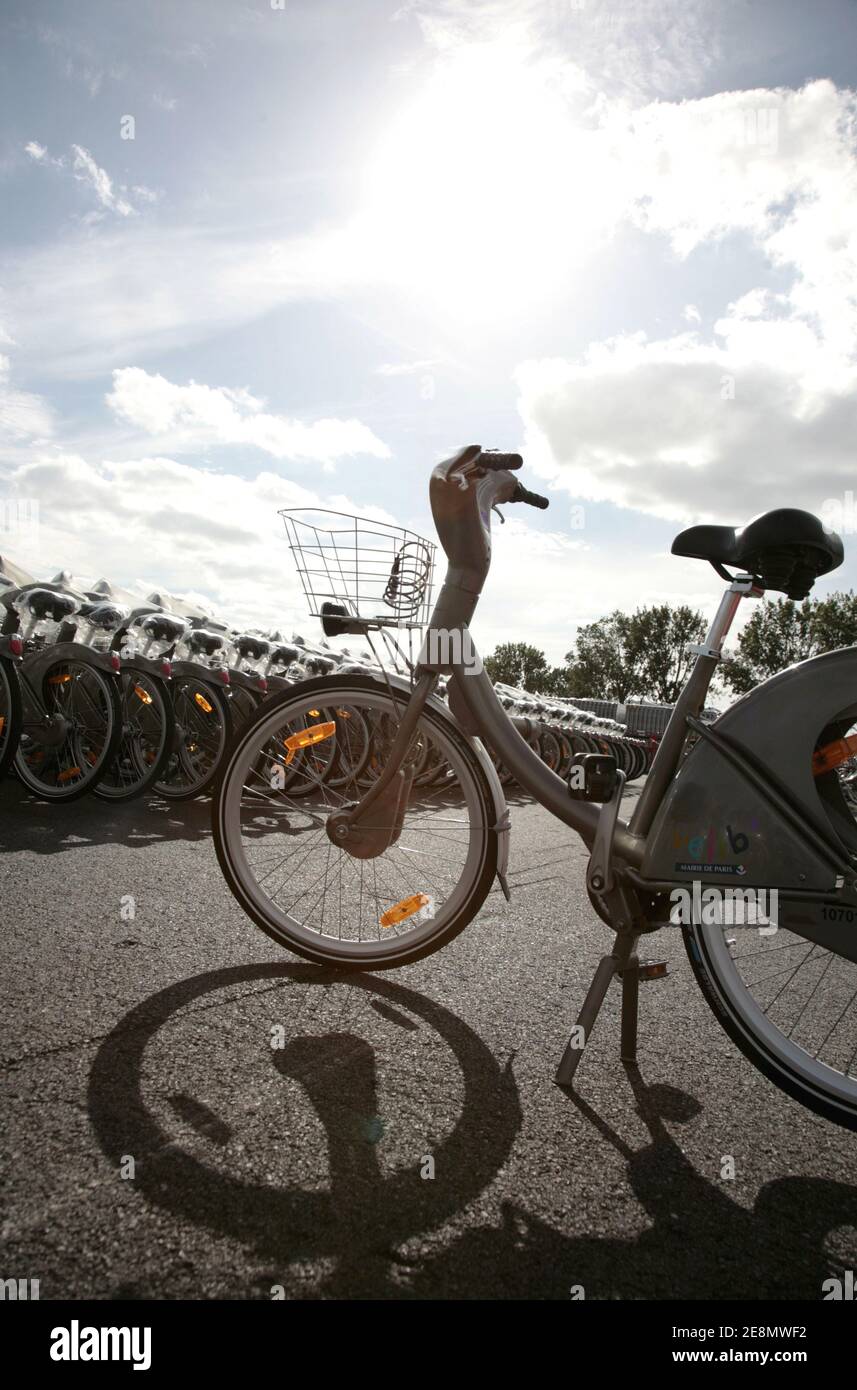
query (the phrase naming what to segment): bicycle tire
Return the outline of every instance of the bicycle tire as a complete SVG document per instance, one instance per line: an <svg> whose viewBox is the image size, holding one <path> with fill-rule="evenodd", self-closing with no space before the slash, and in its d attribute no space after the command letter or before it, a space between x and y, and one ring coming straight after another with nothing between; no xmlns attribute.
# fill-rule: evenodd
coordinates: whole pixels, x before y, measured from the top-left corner
<svg viewBox="0 0 857 1390"><path fill-rule="evenodd" d="M15 755L20 734L22 718L22 704L20 687L14 662L6 657L0 657L0 718L3 722L0 726L0 780L4 777Z"/></svg>
<svg viewBox="0 0 857 1390"><path fill-rule="evenodd" d="M121 735L121 712L115 679L83 660L63 658L45 669L41 677L44 709L59 701L52 687L52 682L62 682L62 690L68 683L71 693L65 699L68 704L78 696L78 683L86 676L103 698L104 733L98 751L93 753L77 730L76 747L74 736L69 732L61 748L68 751L74 764L56 774L55 781L40 780L35 765L41 761L46 769L59 760L46 756L45 749L50 747L27 733L27 727L23 722L13 765L16 775L28 790L41 798L54 802L70 803L92 791L115 755ZM87 694L90 707L94 703Z"/></svg>
<svg viewBox="0 0 857 1390"><path fill-rule="evenodd" d="M194 676L178 676L171 682L170 689L175 717L174 747L165 765L167 776L162 775L153 783L153 791L170 801L191 800L206 793L214 785L225 750L233 733L232 716L228 701L220 688ZM193 731L182 722L192 717L191 702L198 694L201 698L201 709L206 716L213 716L211 726L205 732L211 743L211 762L201 768L193 759Z"/></svg>
<svg viewBox="0 0 857 1390"><path fill-rule="evenodd" d="M682 924L682 936L694 975L703 995L719 1024L751 1064L779 1089L813 1112L850 1130L857 1130L857 1079L853 1083L853 1098L849 1099L845 1086L838 1095L833 1088L834 1074L827 1086L811 1076L812 1070L800 1056L802 1050L772 1025L764 1026L762 1012L740 979L729 956L723 927L718 925Z"/></svg>
<svg viewBox="0 0 857 1390"><path fill-rule="evenodd" d="M165 682L151 675L129 669L120 674L120 700L122 704L122 729L116 755L92 792L98 799L119 803L135 799L149 790L159 779L170 754L175 732L175 716L168 686ZM131 723L137 713L129 708L129 696L134 693L146 705L154 704L163 731L155 746L151 733L147 739L140 730L135 739L130 731ZM131 769L131 780L122 769Z"/></svg>
<svg viewBox="0 0 857 1390"><path fill-rule="evenodd" d="M343 970L388 970L425 958L455 938L478 913L494 881L497 865L497 840L491 829L494 800L484 770L457 725L427 705L417 730L445 752L455 770L468 811L466 855L462 871L446 898L427 920L385 940L339 939L309 928L271 902L252 873L243 839L242 804L258 845L265 830L257 830L259 807L276 811L285 808L281 793L275 801L264 787L247 787L264 748L283 746L282 732L292 718L300 728L308 699L336 706L400 714L407 696L397 691L395 709L386 685L356 674L336 684L325 678L309 681L267 703L233 740L224 761L212 807L213 835L218 861L230 890L248 917L277 944L310 961ZM357 860L331 842L316 824L318 858L337 850L350 873L364 863L376 865L381 859ZM319 781L322 809L338 809L346 800ZM407 873L415 873L415 883L424 869L419 859L404 860ZM405 829L401 841L390 848L401 853L420 854L404 845ZM311 844L295 867L300 870L313 852ZM292 890L301 887L290 870L286 880ZM265 858L265 878L270 881L274 874ZM303 799L294 810L309 815ZM340 867L340 915L343 876ZM421 845L427 843L423 826ZM266 856L273 851L264 842Z"/></svg>

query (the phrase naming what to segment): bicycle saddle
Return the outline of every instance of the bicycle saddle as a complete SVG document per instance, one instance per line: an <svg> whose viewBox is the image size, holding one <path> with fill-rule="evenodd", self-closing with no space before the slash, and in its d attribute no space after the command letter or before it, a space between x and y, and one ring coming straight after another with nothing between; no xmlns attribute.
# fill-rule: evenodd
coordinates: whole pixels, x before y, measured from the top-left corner
<svg viewBox="0 0 857 1390"><path fill-rule="evenodd" d="M93 626L107 630L115 628L126 616L126 610L112 603L102 601L86 603L79 608L80 616L84 618Z"/></svg>
<svg viewBox="0 0 857 1390"><path fill-rule="evenodd" d="M286 666L290 665L297 660L298 652L297 647L289 644L281 644L274 647L270 652L269 659L271 665L280 666Z"/></svg>
<svg viewBox="0 0 857 1390"><path fill-rule="evenodd" d="M267 640L249 635L244 633L236 638L234 644L236 650L241 657L248 660L258 660L268 655L272 646Z"/></svg>
<svg viewBox="0 0 857 1390"><path fill-rule="evenodd" d="M784 592L792 599L806 599L816 578L838 567L844 559L843 543L837 534L825 528L822 522L810 512L794 509L778 509L758 516L742 528L710 525L694 526L680 533L672 543L671 554L708 560L721 574L723 565L730 565L759 578L764 588Z"/></svg>
<svg viewBox="0 0 857 1390"><path fill-rule="evenodd" d="M38 587L19 593L20 601L37 619L50 619L58 622L77 611L80 603L71 595L46 588Z"/></svg>
<svg viewBox="0 0 857 1390"><path fill-rule="evenodd" d="M141 630L156 641L175 642L184 634L186 627L185 621L167 614L151 613L142 618L139 624Z"/></svg>
<svg viewBox="0 0 857 1390"><path fill-rule="evenodd" d="M224 639L222 634L209 631L202 628L192 630L188 637L188 646L193 650L211 656L222 648L224 644Z"/></svg>
<svg viewBox="0 0 857 1390"><path fill-rule="evenodd" d="M315 655L306 658L305 664L311 675L327 675L334 669L335 663L332 659Z"/></svg>

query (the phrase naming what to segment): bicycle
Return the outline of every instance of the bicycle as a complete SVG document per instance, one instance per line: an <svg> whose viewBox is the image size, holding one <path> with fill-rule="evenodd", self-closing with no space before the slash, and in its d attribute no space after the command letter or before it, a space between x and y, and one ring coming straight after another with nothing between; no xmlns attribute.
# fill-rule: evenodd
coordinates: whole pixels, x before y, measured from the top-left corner
<svg viewBox="0 0 857 1390"><path fill-rule="evenodd" d="M579 754L574 788L552 773L515 730L474 653L468 630L489 570L491 508L512 501L547 506L514 478L521 457L488 453L473 444L434 469L429 489L434 520L449 564L412 677L343 676L305 682L264 707L229 750L213 807L214 843L227 884L247 914L277 943L308 959L341 969L389 969L422 958L448 943L474 918L496 878L505 892L510 822L498 776L481 740L545 809L580 835L590 852L585 884L594 909L614 934L613 949L600 961L555 1079L571 1085L612 979L621 975L623 1008L622 1055L635 1057L640 938L661 928L679 925L696 980L720 1024L753 1065L806 1107L849 1128L857 1128L857 988L857 829L842 794L836 766L854 752L847 735L856 718L857 647L842 649L798 664L765 682L709 725L699 716L740 601L774 590L800 600L843 559L842 541L807 512L780 508L741 527L693 526L673 541L672 553L708 561L728 586L665 729L646 782L627 823L619 814L625 778L609 754ZM320 782L314 802L297 804L256 778L257 760L270 741L294 753L338 734L307 714L340 702L389 716L398 728L383 771L368 789L336 796ZM722 910L676 915L675 901L704 889L779 893L774 931L751 921L742 937ZM381 613L341 591L315 605L328 636L417 622L425 585L410 609ZM430 739L444 752L451 773L441 803L414 787L408 760L421 739ZM271 812L269 833L254 841L244 830L263 805ZM439 675L449 675L449 709L434 695Z"/></svg>
<svg viewBox="0 0 857 1390"><path fill-rule="evenodd" d="M12 764L19 780L30 790L46 800L69 802L94 789L106 774L116 754L121 734L121 711L117 687L120 668L118 655L101 652L74 640L75 626L68 620L88 607L84 597L65 590L62 585L33 583L0 592L0 604L5 610L0 628L0 639L13 639L23 652L18 672L21 699L20 730Z"/></svg>

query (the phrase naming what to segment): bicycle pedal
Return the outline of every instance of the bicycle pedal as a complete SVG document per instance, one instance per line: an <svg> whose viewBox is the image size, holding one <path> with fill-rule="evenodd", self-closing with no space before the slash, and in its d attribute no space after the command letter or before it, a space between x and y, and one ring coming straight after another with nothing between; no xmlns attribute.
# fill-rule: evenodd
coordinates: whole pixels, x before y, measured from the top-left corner
<svg viewBox="0 0 857 1390"><path fill-rule="evenodd" d="M668 975L668 963L664 961L657 961L647 960L638 962L636 969L638 980L652 980L664 978ZM615 972L619 978L623 977L625 971L620 969Z"/></svg>
<svg viewBox="0 0 857 1390"><path fill-rule="evenodd" d="M569 794L576 799L603 803L611 799L617 784L617 758L610 754L575 754L572 760L572 765L568 779Z"/></svg>

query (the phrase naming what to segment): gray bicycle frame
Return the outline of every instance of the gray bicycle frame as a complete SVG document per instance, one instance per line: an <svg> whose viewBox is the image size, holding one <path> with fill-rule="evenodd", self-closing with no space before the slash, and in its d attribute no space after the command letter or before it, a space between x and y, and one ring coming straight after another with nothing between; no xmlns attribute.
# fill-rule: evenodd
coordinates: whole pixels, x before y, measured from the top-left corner
<svg viewBox="0 0 857 1390"><path fill-rule="evenodd" d="M630 821L617 818L610 844L610 858L636 888L655 895L697 878L707 883L776 886L786 901L780 924L844 956L857 960L857 938L850 923L857 921L857 834L851 819L837 808L835 790L828 787L826 816L813 778L812 756L819 731L857 704L857 649L851 648L806 661L767 681L735 704L711 729L699 720L723 645L742 598L763 594L751 575L737 576L726 590L677 701ZM450 564L430 622L411 693L385 770L352 814L359 817L387 786L405 755L423 709L441 674L448 674L450 712L468 737L481 736L531 797L578 833L591 850L605 807L572 797L566 783L548 768L518 732L500 702L473 645L469 626L490 566L490 512L498 501L511 501L516 479L508 472L480 474L476 445L436 468L432 477L432 505L439 534ZM683 865L670 852L670 836L676 824L711 823L726 814L760 821L753 835L756 862L750 872L742 863ZM689 735L696 735L696 745L687 753ZM843 915L832 921L830 905Z"/></svg>
<svg viewBox="0 0 857 1390"><path fill-rule="evenodd" d="M499 700L473 644L466 622L450 626L457 609L470 603L444 587L431 620L425 648L431 650L433 632L435 648L446 647L450 660L434 664L424 661L418 669L415 696L419 700L421 679L432 673L448 672L450 676L450 709L469 735L479 735L498 754L520 785L546 809L577 832L588 846L592 845L600 815L600 805L572 798L566 782L550 769L519 734ZM640 868L646 849L646 834L665 792L673 778L688 735L687 719L702 711L725 637L743 595L755 592L750 578L732 583L724 598L673 712L630 823L618 819L613 842L615 853L630 865ZM442 625L437 622L438 613L445 619Z"/></svg>

